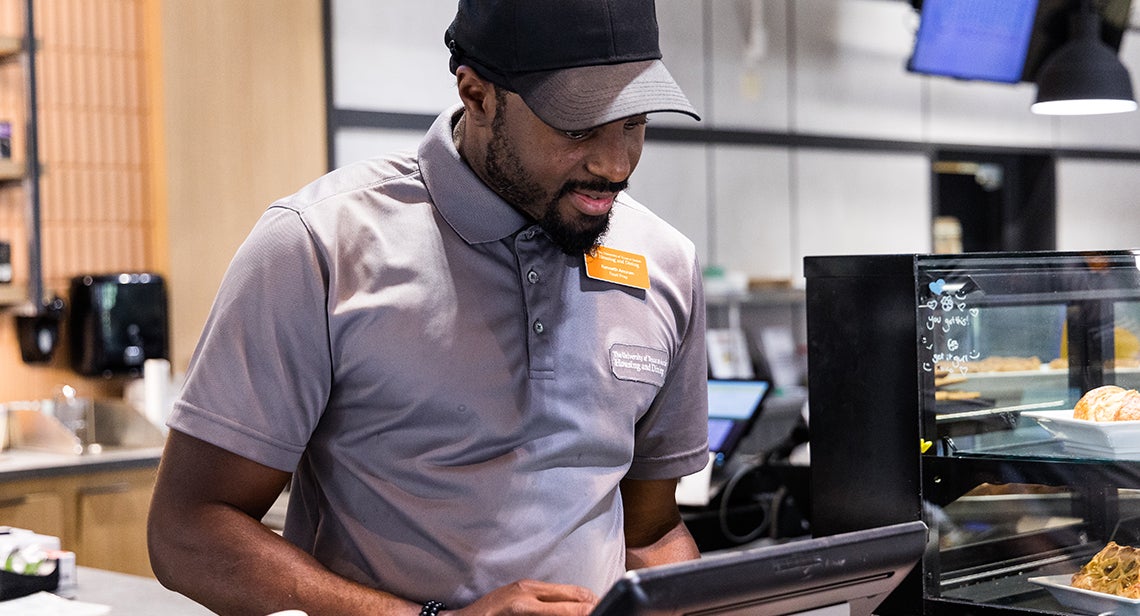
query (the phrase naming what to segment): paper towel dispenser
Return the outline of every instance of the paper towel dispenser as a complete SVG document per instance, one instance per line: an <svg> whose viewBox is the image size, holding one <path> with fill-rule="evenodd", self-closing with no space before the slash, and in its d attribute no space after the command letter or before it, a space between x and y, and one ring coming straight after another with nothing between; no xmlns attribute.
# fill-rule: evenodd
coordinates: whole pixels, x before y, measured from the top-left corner
<svg viewBox="0 0 1140 616"><path fill-rule="evenodd" d="M71 307L68 324L72 368L80 374L110 376L120 374L140 375L145 359L169 359L167 294L163 277L152 273L117 273L100 275L83 275L72 278L70 288Z"/></svg>

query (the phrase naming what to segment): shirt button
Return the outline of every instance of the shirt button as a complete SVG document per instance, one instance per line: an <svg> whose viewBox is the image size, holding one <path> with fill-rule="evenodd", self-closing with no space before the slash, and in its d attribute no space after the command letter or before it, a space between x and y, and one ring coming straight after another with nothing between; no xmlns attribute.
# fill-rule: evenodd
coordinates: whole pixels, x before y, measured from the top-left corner
<svg viewBox="0 0 1140 616"><path fill-rule="evenodd" d="M536 284L539 282L540 278L539 274L535 270L531 269L527 274L527 280L532 284Z"/></svg>
<svg viewBox="0 0 1140 616"><path fill-rule="evenodd" d="M532 329L537 334L542 334L545 328L543 324L540 320L536 320L533 324Z"/></svg>

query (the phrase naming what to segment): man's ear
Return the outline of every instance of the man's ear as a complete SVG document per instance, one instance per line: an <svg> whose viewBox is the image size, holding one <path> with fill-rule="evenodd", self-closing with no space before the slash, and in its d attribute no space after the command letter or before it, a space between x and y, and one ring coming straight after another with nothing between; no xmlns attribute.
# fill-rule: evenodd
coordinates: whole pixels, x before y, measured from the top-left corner
<svg viewBox="0 0 1140 616"><path fill-rule="evenodd" d="M494 85L489 81L482 78L475 70L468 66L462 65L456 69L457 86L459 95L464 107L466 121L477 126L490 126L494 116L496 103Z"/></svg>

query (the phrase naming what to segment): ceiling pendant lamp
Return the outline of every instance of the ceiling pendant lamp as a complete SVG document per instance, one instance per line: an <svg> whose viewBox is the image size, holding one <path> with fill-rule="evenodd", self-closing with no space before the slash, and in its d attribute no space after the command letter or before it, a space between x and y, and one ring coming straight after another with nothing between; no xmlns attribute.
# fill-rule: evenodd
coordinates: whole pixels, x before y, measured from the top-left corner
<svg viewBox="0 0 1140 616"><path fill-rule="evenodd" d="M1041 66L1036 77L1038 88L1036 102L1031 105L1031 112L1046 115L1088 115L1127 112L1137 109L1129 73L1113 50L1100 39L1100 19L1089 0L1083 0L1080 8L1072 17L1070 40L1050 55Z"/></svg>

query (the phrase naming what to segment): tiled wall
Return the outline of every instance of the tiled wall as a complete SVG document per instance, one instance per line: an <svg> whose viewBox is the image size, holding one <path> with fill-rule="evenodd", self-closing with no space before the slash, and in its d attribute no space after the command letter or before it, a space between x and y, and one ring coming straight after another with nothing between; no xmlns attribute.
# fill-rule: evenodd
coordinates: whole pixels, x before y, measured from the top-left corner
<svg viewBox="0 0 1140 616"><path fill-rule="evenodd" d="M67 282L76 274L150 270L156 267L150 182L152 177L148 162L149 110L145 40L147 0L38 0L34 6L40 52L36 62L39 104L39 144L42 169L41 182L42 268L45 292L67 298ZM11 310L0 312L0 392L6 400L42 397L63 383L75 385L82 394L114 394L123 384L118 381L81 379L67 368L66 338L47 365L29 365L21 362ZM27 285L26 192L20 183L0 184L0 238L12 242L16 285ZM22 161L25 147L25 63L18 59L0 66L0 118L13 121L13 157ZM23 36L25 0L0 0L0 35Z"/></svg>

